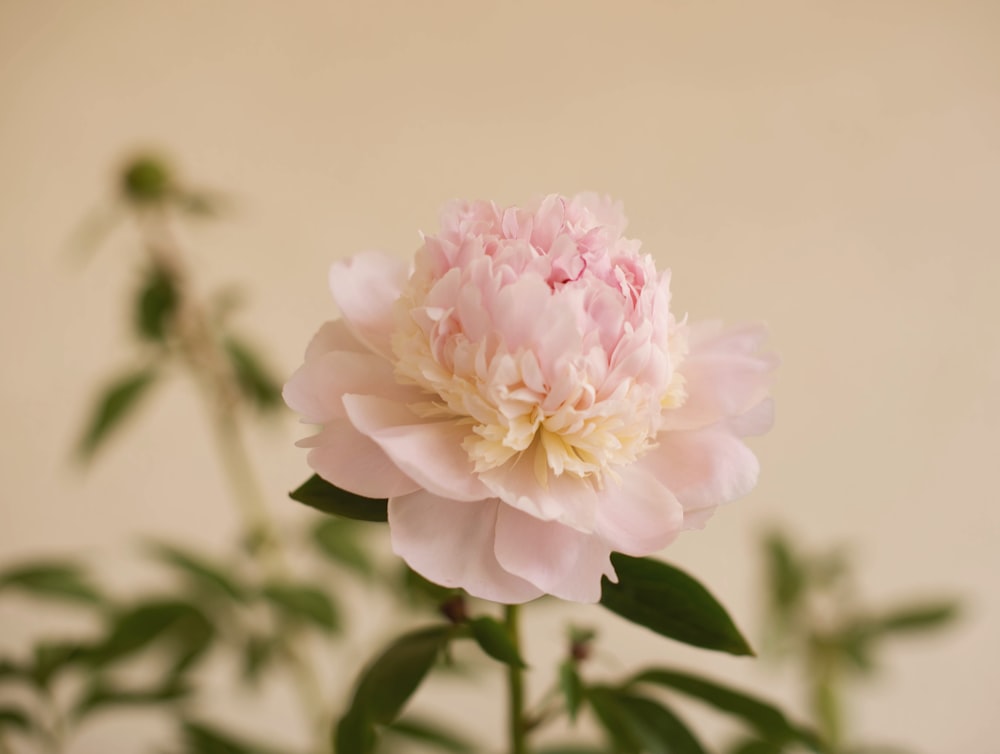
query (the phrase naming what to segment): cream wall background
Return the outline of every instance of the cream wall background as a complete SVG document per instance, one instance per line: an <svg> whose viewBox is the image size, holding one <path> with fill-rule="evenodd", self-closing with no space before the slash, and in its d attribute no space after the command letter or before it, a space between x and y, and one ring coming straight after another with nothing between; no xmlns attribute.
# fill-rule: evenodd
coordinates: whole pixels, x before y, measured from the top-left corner
<svg viewBox="0 0 1000 754"><path fill-rule="evenodd" d="M190 237L205 284L235 279L253 291L242 325L269 348L275 366L290 373L315 326L333 314L324 279L331 260L373 246L408 255L444 200L458 196L517 202L541 193L595 189L624 199L633 234L674 274L675 306L696 316L765 320L784 361L777 386L779 425L756 445L765 468L759 488L667 554L710 584L745 627L758 626L754 537L767 521L784 521L809 544L854 543L869 598L959 591L967 600L966 620L949 636L907 643L888 657L888 671L854 709L860 732L932 753L988 754L997 750L1000 687L997 470L1000 370L997 291L1000 283L1000 6L992 2L320 3L1 0L0 5L0 444L0 566L25 556L69 550L98 559L103 572L126 588L141 581L127 543L140 532L211 546L227 542L235 529L197 405L184 383L170 387L85 476L67 462L94 386L126 358L125 296L137 269L126 235L86 266L74 262L66 243L83 214L109 192L109 169L131 148L149 145L168 151L192 180L236 192L240 211L231 221L199 230ZM766 695L792 700L791 684L747 662L675 648L611 618L599 621L614 664L664 658L758 686ZM254 439L262 477L278 508L295 517L283 494L307 474L303 454L290 443L301 431L290 421ZM262 734L290 727L291 703L277 692L249 716L219 680L218 709ZM124 728L98 724L73 751L128 752L163 729L140 715ZM425 708L448 702L470 715L465 725L499 732L499 710L446 686L418 699ZM58 617L5 608L0 613L0 647L14 647ZM538 626L594 620L590 611L543 615ZM554 651L553 640L538 629L530 653ZM354 657L335 660L330 674L353 674Z"/></svg>

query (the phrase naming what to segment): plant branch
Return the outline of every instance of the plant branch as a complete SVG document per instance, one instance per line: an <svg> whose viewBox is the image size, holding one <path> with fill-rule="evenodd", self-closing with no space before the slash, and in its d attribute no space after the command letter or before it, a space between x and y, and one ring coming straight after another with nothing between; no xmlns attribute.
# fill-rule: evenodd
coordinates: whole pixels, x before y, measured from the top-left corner
<svg viewBox="0 0 1000 754"><path fill-rule="evenodd" d="M513 663L508 665L508 722L510 754L527 754L526 741L526 727L524 717L524 703L523 670L519 665ZM505 609L506 626L518 655L521 655L521 647L519 621L519 605L508 605Z"/></svg>

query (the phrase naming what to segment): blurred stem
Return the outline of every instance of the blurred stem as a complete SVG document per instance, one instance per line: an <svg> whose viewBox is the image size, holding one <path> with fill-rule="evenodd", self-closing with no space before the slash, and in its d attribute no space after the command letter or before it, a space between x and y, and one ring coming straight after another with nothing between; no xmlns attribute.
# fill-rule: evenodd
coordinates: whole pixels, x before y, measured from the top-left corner
<svg viewBox="0 0 1000 754"><path fill-rule="evenodd" d="M841 703L838 687L838 671L836 654L828 640L823 637L814 636L811 641L808 657L813 713L822 738L830 754L839 754L844 744L843 737L843 723Z"/></svg>
<svg viewBox="0 0 1000 754"><path fill-rule="evenodd" d="M524 702L523 671L521 667L511 663L508 667L508 684L509 700L508 713L510 754L527 754L526 741L526 728L524 718ZM506 627L518 655L521 655L521 648L518 605L507 605L505 611Z"/></svg>
<svg viewBox="0 0 1000 754"><path fill-rule="evenodd" d="M243 438L241 423L241 396L238 382L231 363L205 306L198 300L192 289L181 246L173 234L166 208L158 205L138 212L139 225L147 249L155 264L173 280L179 299L172 330L180 354L196 378L210 415L218 452L235 501L241 513L251 552L258 560L266 578L278 581L290 581L290 572L279 531L271 516ZM326 751L328 716L319 681L312 664L304 654L295 626L283 626L278 635L305 713L309 719L318 752Z"/></svg>

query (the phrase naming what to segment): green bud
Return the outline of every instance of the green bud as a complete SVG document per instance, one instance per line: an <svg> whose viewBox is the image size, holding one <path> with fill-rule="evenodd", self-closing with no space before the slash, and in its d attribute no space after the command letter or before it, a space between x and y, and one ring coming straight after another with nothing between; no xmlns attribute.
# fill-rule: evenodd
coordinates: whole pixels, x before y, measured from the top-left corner
<svg viewBox="0 0 1000 754"><path fill-rule="evenodd" d="M122 189L126 199L132 202L146 204L160 202L166 199L171 189L172 180L168 169L164 162L158 158L146 155L135 158L126 165L122 175Z"/></svg>

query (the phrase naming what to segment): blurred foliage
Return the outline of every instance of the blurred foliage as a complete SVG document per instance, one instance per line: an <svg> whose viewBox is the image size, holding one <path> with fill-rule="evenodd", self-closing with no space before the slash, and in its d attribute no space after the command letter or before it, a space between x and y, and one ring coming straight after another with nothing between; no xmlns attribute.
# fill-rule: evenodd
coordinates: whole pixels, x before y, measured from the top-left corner
<svg viewBox="0 0 1000 754"><path fill-rule="evenodd" d="M862 603L852 561L843 546L819 552L802 552L794 546L792 539L779 531L771 531L762 540L766 610L764 655L776 662L794 667L802 676L805 686L806 703L824 748L832 754L875 754L880 751L904 754L903 748L855 742L848 726L847 699L860 682L875 675L880 668L879 655L886 644L901 637L937 631L950 626L959 614L959 603L952 598L909 600L877 609ZM751 754L768 751L752 741L742 741L729 754Z"/></svg>

